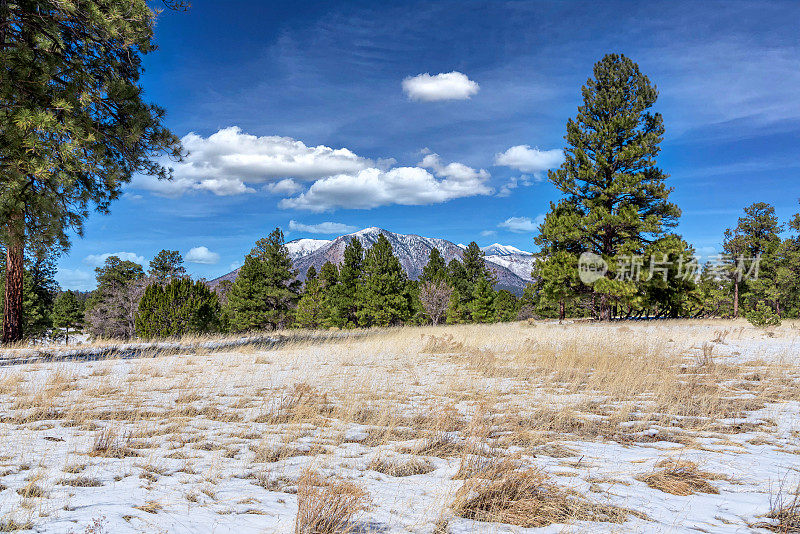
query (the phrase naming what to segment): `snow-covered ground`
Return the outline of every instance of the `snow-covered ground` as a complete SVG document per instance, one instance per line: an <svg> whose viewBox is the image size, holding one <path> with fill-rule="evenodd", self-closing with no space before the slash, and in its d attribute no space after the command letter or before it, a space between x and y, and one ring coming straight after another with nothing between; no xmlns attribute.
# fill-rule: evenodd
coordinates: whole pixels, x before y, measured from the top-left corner
<svg viewBox="0 0 800 534"><path fill-rule="evenodd" d="M312 471L322 481L351 483L367 493L366 510L354 515L350 524L357 532L408 533L651 532L768 532L770 506L778 493L794 490L800 477L800 341L792 324L765 333L741 323L697 322L608 325L513 324L403 329L321 343L295 343L269 351L250 347L139 359L27 364L0 368L0 532L16 527L41 532L292 533L298 512L298 493ZM461 503L493 480L534 469L581 507L615 507L622 522L589 521L578 512L549 524L548 513L529 510L521 519L495 509L495 521L476 521ZM663 471L663 461L694 464L708 484L684 496L668 493L647 478ZM389 470L386 466L418 466L411 474ZM520 527L535 519L540 528Z"/></svg>

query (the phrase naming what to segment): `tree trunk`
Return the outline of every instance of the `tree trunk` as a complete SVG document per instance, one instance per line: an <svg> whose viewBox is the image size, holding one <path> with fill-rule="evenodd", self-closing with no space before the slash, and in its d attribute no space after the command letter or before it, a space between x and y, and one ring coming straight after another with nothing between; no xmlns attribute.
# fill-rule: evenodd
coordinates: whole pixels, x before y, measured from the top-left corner
<svg viewBox="0 0 800 534"><path fill-rule="evenodd" d="M738 280L734 280L734 286L733 309L733 314L734 318L738 318L739 310L739 284Z"/></svg>
<svg viewBox="0 0 800 534"><path fill-rule="evenodd" d="M559 322L562 322L565 318L565 303L563 299L559 301Z"/></svg>
<svg viewBox="0 0 800 534"><path fill-rule="evenodd" d="M14 243L9 243L6 250L6 273L4 303L4 312L2 330L2 343L7 344L22 340L22 320L24 261L24 247L22 238L17 238Z"/></svg>

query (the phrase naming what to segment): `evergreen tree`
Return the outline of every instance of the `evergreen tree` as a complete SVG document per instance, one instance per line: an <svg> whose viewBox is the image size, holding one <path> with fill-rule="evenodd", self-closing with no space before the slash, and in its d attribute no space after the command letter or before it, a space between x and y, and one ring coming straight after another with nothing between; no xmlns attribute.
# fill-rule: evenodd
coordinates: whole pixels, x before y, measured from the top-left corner
<svg viewBox="0 0 800 534"><path fill-rule="evenodd" d="M360 289L361 305L358 311L358 325L363 326L381 326L398 325L410 318L412 313L411 301L407 286L407 277L388 240L384 235L380 234L375 244L368 250L363 263L364 267L363 281ZM342 274L340 270L340 286Z"/></svg>
<svg viewBox="0 0 800 534"><path fill-rule="evenodd" d="M442 282L447 280L448 276L448 269L443 257L437 248L433 248L430 252L428 262L424 267L420 279L419 278L420 283L433 282Z"/></svg>
<svg viewBox="0 0 800 534"><path fill-rule="evenodd" d="M519 299L513 294L506 290L499 290L495 296L494 305L494 320L502 322L509 322L517 319L519 310Z"/></svg>
<svg viewBox="0 0 800 534"><path fill-rule="evenodd" d="M219 331L220 304L217 296L205 283L184 278L175 278L163 286L156 281L147 286L139 304L135 320L136 334L143 339L179 337L188 334L201 334Z"/></svg>
<svg viewBox="0 0 800 534"><path fill-rule="evenodd" d="M38 338L43 336L53 327L52 314L55 300L59 287L55 279L56 270L55 257L51 255L31 259L24 275L23 314L23 330L27 338Z"/></svg>
<svg viewBox="0 0 800 534"><path fill-rule="evenodd" d="M343 263L338 269L337 283L329 298L330 312L330 321L332 326L343 327L353 327L358 325L362 304L360 300L362 279L364 268L364 252L362 243L356 238L352 238L345 248Z"/></svg>
<svg viewBox="0 0 800 534"><path fill-rule="evenodd" d="M559 169L548 173L549 180L567 197L557 204L553 204L543 226L539 243L544 254L560 250L578 256L584 251L603 257L610 269L589 287L583 288L596 315L605 319L611 316L611 305L628 299L636 293L638 281L618 279L616 269L624 256L644 253L648 245L664 236L667 229L676 226L681 211L667 200L671 189L665 186L667 175L655 165L664 131L661 114L648 111L657 100L657 90L634 62L623 55L608 54L594 66L594 75L582 89L583 102L575 119L567 122L565 161ZM551 270L558 277L563 277L563 268Z"/></svg>
<svg viewBox="0 0 800 534"><path fill-rule="evenodd" d="M733 289L733 316L738 317L741 300L745 292L752 309L760 300L767 300L772 303L776 312L780 314L780 305L777 300L778 292L775 283L777 267L777 256L781 242L778 234L783 230L775 214L774 207L766 203L758 202L744 208L745 216L739 218L737 227L724 231L723 249L729 255L728 270ZM751 268L758 266L757 276L749 277ZM758 264L753 263L757 258Z"/></svg>
<svg viewBox="0 0 800 534"><path fill-rule="evenodd" d="M338 280L339 274L338 267L334 263L327 261L321 268L318 276L319 280L320 297L322 304L322 311L321 326L334 327L342 326L335 320L334 310L336 297L338 293Z"/></svg>
<svg viewBox="0 0 800 534"><path fill-rule="evenodd" d="M299 297L300 282L296 280L297 272L293 267L289 252L285 245L282 231L277 227L268 238L259 240L252 251L245 257L245 261L228 295L228 304L230 311L231 328L235 331L244 331L268 328L274 329L282 325L291 324L291 312Z"/></svg>
<svg viewBox="0 0 800 534"><path fill-rule="evenodd" d="M700 296L697 291L696 282L699 275L694 249L685 241L674 233L655 242L646 250L646 257L652 258L654 269L652 274L648 273L649 280L644 281L641 285L643 296L643 305L649 309L654 308L656 316L675 318L682 317L697 306Z"/></svg>
<svg viewBox="0 0 800 534"><path fill-rule="evenodd" d="M316 281L318 277L318 275L316 269L312 264L307 271L306 274L306 283L308 283L308 281Z"/></svg>
<svg viewBox="0 0 800 534"><path fill-rule="evenodd" d="M306 279L303 294L298 303L295 315L295 326L302 328L318 328L324 325L327 316L326 307L321 281L316 276L316 271L314 270L313 277ZM312 266L309 271L314 268Z"/></svg>
<svg viewBox="0 0 800 534"><path fill-rule="evenodd" d="M448 283L453 289L449 299L446 315L446 322L449 324L455 324L469 322L471 319L471 312L468 305L472 295L472 287L468 280L464 266L458 259L454 258L448 264Z"/></svg>
<svg viewBox="0 0 800 534"><path fill-rule="evenodd" d="M180 253L177 251L162 249L149 264L149 268L148 275L159 283L167 283L173 279L182 277L186 275L186 270L183 265L184 261Z"/></svg>
<svg viewBox="0 0 800 534"><path fill-rule="evenodd" d="M70 230L80 235L91 204L104 213L135 173L167 177L169 173L158 161L157 155L165 152L177 158L181 156L179 140L163 125L164 110L144 101L139 79L142 69L142 56L154 50L153 33L156 15L145 0L110 2L103 0L27 0L0 3L1 41L0 52L0 102L0 159L3 163L3 179L0 183L0 239L6 247L7 270L2 342L13 342L23 338L23 275L25 250L37 255L53 247L68 248Z"/></svg>
<svg viewBox="0 0 800 534"><path fill-rule="evenodd" d="M566 250L555 250L547 254L539 254L537 260L533 266L532 276L534 281L531 291L535 291L537 300L546 305L549 303L558 305L558 321L564 321L568 305L577 299L581 290L581 283L578 277L578 256Z"/></svg>
<svg viewBox="0 0 800 534"><path fill-rule="evenodd" d="M495 293L489 281L486 277L482 277L477 280L474 286L471 300L469 305L472 321L479 323L493 322L495 318L495 310L494 305L495 297Z"/></svg>
<svg viewBox="0 0 800 534"><path fill-rule="evenodd" d="M80 329L83 324L84 307L72 289L59 294L54 303L53 315L53 325L57 328L65 328L65 343L68 344L69 340L70 329Z"/></svg>
<svg viewBox="0 0 800 534"><path fill-rule="evenodd" d="M697 285L697 304L693 315L704 317L730 317L733 313L732 301L729 280L720 276L718 271L712 263L708 262L703 266Z"/></svg>
<svg viewBox="0 0 800 534"><path fill-rule="evenodd" d="M788 317L798 317L800 313L800 213L793 216L787 225L791 233L780 245L775 274L775 283L778 293L778 300L781 305L781 315Z"/></svg>

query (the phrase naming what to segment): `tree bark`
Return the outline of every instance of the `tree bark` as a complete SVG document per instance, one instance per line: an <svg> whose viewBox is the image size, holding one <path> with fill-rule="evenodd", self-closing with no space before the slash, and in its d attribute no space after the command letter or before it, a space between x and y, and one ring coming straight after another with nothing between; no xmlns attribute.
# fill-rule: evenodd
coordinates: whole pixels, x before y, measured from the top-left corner
<svg viewBox="0 0 800 534"><path fill-rule="evenodd" d="M559 322L562 322L565 318L565 303L563 299L559 301Z"/></svg>
<svg viewBox="0 0 800 534"><path fill-rule="evenodd" d="M22 318L24 262L24 247L22 238L18 236L6 248L6 270L3 323L2 328L2 343L7 344L22 340Z"/></svg>
<svg viewBox="0 0 800 534"><path fill-rule="evenodd" d="M734 318L738 318L739 310L739 284L738 280L734 280L734 285L733 308L733 314Z"/></svg>

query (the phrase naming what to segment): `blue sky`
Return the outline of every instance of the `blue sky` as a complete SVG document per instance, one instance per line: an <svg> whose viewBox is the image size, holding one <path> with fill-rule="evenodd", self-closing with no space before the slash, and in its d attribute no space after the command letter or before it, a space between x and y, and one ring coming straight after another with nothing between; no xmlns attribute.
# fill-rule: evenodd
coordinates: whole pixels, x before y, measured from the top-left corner
<svg viewBox="0 0 800 534"><path fill-rule="evenodd" d="M123 252L145 264L162 248L175 249L194 260L186 265L194 276L212 278L235 267L258 239L280 225L288 240L303 237L330 238L340 233L311 233L371 226L483 245L499 242L531 250L535 221L559 195L546 180L546 168L557 165L567 119L575 115L581 88L596 61L611 51L630 56L660 89L656 110L664 115L666 134L658 164L671 175L672 199L684 211L678 231L702 252L718 248L724 228L734 225L743 207L755 201L771 202L783 221L798 210L800 125L800 2L778 2L306 2L193 0L189 13L162 13L155 36L160 49L146 58L143 82L147 97L167 109L167 123L192 152L169 185L137 177L107 215L92 214L82 238L74 238L71 252L60 259L58 279L63 288L88 289L94 287L94 269L107 254Z"/></svg>

